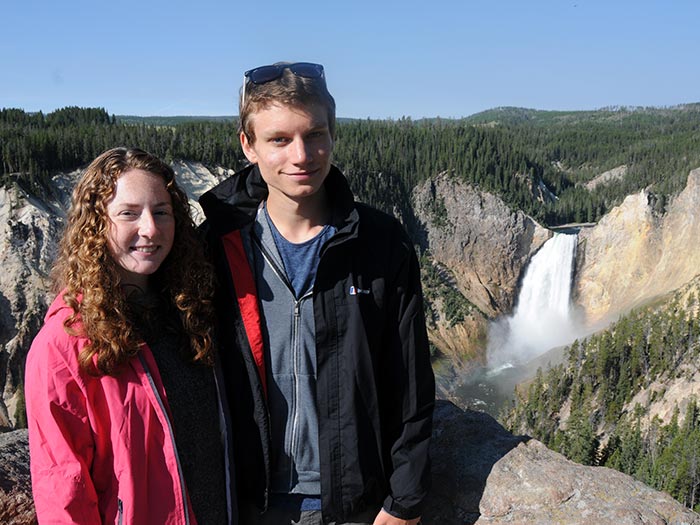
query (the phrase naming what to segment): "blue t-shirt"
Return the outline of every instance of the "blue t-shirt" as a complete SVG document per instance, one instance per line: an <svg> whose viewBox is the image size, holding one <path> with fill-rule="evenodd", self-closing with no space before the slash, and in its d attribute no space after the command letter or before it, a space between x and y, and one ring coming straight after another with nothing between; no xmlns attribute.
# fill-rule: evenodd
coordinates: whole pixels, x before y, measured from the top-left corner
<svg viewBox="0 0 700 525"><path fill-rule="evenodd" d="M284 238L270 218L265 203L264 210L265 216L272 232L276 247L283 262L285 271L297 298L301 297L312 288L314 283L322 245L335 234L336 230L333 226L327 225L313 238L301 243L293 243Z"/></svg>

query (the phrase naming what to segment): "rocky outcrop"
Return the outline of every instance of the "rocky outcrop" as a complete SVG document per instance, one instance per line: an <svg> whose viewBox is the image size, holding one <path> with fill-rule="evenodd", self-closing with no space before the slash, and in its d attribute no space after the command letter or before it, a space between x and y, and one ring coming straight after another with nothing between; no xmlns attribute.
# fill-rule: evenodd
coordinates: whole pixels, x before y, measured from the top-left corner
<svg viewBox="0 0 700 525"><path fill-rule="evenodd" d="M200 196L220 182L225 178L233 174L233 170L229 170L221 168L215 168L211 170L200 163L191 162L179 160L174 160L172 165L177 177L178 183L183 190L188 195L192 213L193 220L198 224L204 220L204 214L198 202Z"/></svg>
<svg viewBox="0 0 700 525"><path fill-rule="evenodd" d="M575 282L574 300L585 312L588 323L593 325L615 319L622 313L651 299L677 289L700 273L700 173L700 168L690 172L686 188L669 204L665 216L654 213L653 196L647 190L627 197L622 204L603 217L595 227L581 231Z"/></svg>
<svg viewBox="0 0 700 525"><path fill-rule="evenodd" d="M0 188L0 301L0 387L3 393L0 397L0 430L22 426L23 412L22 392L24 360L32 339L40 327L50 297L48 273L56 253L56 240L62 227L64 213L60 199L46 195L41 197L29 196L17 183Z"/></svg>
<svg viewBox="0 0 700 525"><path fill-rule="evenodd" d="M579 465L548 449L539 441L510 434L488 415L480 412L464 411L447 402L437 402L431 453L433 464L433 486L424 514L424 524L518 524L617 525L649 523L671 525L700 524L700 516L692 512L666 494L654 490L628 476L607 468Z"/></svg>
<svg viewBox="0 0 700 525"><path fill-rule="evenodd" d="M432 469L432 488L423 513L423 523L427 525L456 525L461 524L484 525L517 524L618 525L635 524L693 525L700 524L700 516L687 509L667 495L653 490L625 475L606 468L581 466L548 449L538 441L510 434L488 415L480 412L464 411L446 401L438 401L435 414L433 439L431 447ZM0 435L0 523L16 525L36 523L31 501L26 430Z"/></svg>
<svg viewBox="0 0 700 525"><path fill-rule="evenodd" d="M497 197L459 181L448 173L443 173L423 183L414 190L415 213L425 232L425 246L433 258L452 272L458 289L469 301L490 317L511 312L522 271L528 260L551 235L550 231L542 227L522 212L511 210Z"/></svg>
<svg viewBox="0 0 700 525"><path fill-rule="evenodd" d="M626 475L614 470L602 467L588 467L577 464L548 449L540 441L532 440L519 446L495 464L488 478L480 503L480 516L475 525L525 524L560 524L572 525L608 524L612 525L663 524L700 524L700 517L666 494L656 491Z"/></svg>
<svg viewBox="0 0 700 525"><path fill-rule="evenodd" d="M591 191L600 186L608 184L612 182L622 180L628 171L628 165L622 165L602 173L585 184L585 188L590 191Z"/></svg>

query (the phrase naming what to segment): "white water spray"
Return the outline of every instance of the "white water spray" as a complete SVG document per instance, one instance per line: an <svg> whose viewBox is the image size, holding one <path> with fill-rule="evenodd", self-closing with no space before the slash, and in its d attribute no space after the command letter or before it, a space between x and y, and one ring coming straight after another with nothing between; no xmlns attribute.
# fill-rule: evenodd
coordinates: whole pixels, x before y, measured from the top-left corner
<svg viewBox="0 0 700 525"><path fill-rule="evenodd" d="M499 320L491 325L489 334L488 353L489 367L495 374L501 369L523 363L542 354L552 348L570 343L575 339L578 331L572 316L570 301L571 285L577 239L576 235L555 233L540 249L531 260L524 276L516 308L512 317Z"/></svg>

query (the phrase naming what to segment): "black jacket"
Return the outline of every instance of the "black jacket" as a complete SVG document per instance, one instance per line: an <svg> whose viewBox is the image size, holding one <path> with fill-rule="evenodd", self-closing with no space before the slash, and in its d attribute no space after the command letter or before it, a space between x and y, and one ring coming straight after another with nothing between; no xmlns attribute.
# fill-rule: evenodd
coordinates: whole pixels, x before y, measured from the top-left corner
<svg viewBox="0 0 700 525"><path fill-rule="evenodd" d="M430 474L428 452L435 392L424 319L418 262L411 242L397 219L355 201L343 174L333 166L325 182L337 233L322 249L313 294L317 356L317 400L321 462L321 496L324 521L341 521L358 512L382 506L393 515L406 519L418 517L429 486ZM199 198L207 219L203 226L220 282L217 304L222 341L221 353L233 420L235 454L239 497L265 508L267 502L270 466L270 425L265 396L266 378L262 347L261 326L254 281L241 234L253 221L260 202L267 197L267 188L256 166L250 166L217 186Z"/></svg>

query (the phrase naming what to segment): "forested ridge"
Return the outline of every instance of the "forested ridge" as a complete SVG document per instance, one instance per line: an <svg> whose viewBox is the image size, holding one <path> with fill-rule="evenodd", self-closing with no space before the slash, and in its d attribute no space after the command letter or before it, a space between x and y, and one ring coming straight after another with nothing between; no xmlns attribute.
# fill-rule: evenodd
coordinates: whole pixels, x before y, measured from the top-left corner
<svg viewBox="0 0 700 525"><path fill-rule="evenodd" d="M334 160L346 172L359 198L389 211L410 212L410 192L415 185L443 171L501 197L509 206L523 211L547 225L596 220L627 195L651 185L659 211L683 188L689 170L700 166L700 104L675 108L632 110L622 108L587 112L548 112L510 108L490 111L461 120L339 120ZM100 108L67 107L45 115L14 109L0 109L0 156L4 179L12 173L38 185L53 173L82 167L104 150L119 145L142 147L168 160L179 158L238 170L245 163L235 132L235 120L227 117L117 117ZM629 167L624 178L589 191L581 185L607 170L623 164ZM544 186L558 198L550 202L541 198Z"/></svg>
<svg viewBox="0 0 700 525"><path fill-rule="evenodd" d="M608 466L629 474L653 487L667 492L690 508L700 512L700 407L696 393L676 402L686 402L683 411L677 405L670 421L664 421L649 412L653 404L663 398L666 384L678 378L689 378L698 373L700 358L700 284L696 278L689 291L677 292L674 298L662 306L651 306L633 311L606 330L581 341L577 341L567 348L568 360L563 364L538 373L528 387L519 394L517 402L500 417L507 428L513 432L532 436L571 459L583 464ZM644 403L638 403L640 392L644 392Z"/></svg>
<svg viewBox="0 0 700 525"><path fill-rule="evenodd" d="M535 163L544 167L543 179L560 198L553 210L560 215L578 214L580 219L587 220L581 215L585 210L589 220L596 217L626 196L650 185L657 198L658 211L662 211L669 197L681 191L685 185L688 171L700 166L700 104L689 104L672 108L616 108L607 110L572 112L538 111L507 108L486 112L472 117L468 120L477 125L488 125L503 128L512 146L528 153ZM575 184L590 181L597 174L622 165L628 166L629 170L624 179L592 192L587 192Z"/></svg>

